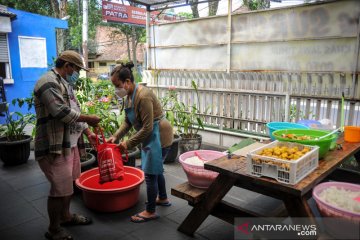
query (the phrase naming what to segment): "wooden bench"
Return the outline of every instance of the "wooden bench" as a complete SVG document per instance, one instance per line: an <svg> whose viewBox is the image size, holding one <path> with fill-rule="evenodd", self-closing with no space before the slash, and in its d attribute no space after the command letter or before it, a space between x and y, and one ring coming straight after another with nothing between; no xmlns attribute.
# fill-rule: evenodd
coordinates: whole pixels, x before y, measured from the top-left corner
<svg viewBox="0 0 360 240"><path fill-rule="evenodd" d="M234 224L234 218L239 217L259 217L264 216L256 212L250 211L252 210L242 208L224 200L221 200L219 204L210 212L210 214L231 224ZM171 189L171 193L172 195L188 201L188 204L192 206L201 205L203 200L206 195L207 189L200 189L192 186L187 182L182 183L176 186ZM277 214L278 217L282 217L287 216L286 209L282 207ZM214 200L208 198L206 201L210 202Z"/></svg>
<svg viewBox="0 0 360 240"><path fill-rule="evenodd" d="M204 189L196 188L192 186L187 182L185 182L171 189L171 193L172 195L185 200L188 201L189 205L194 205L200 202L204 196L204 194L206 191L206 189Z"/></svg>

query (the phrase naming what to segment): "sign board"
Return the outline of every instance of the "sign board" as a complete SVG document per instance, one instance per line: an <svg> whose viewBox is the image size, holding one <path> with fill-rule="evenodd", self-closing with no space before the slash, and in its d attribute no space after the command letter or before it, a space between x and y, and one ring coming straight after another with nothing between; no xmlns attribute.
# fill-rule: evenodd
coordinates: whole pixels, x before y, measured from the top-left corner
<svg viewBox="0 0 360 240"><path fill-rule="evenodd" d="M106 1L102 1L102 10L103 20L107 22L115 22L131 24L145 26L146 24L146 11L144 8L140 8ZM152 24L154 22L156 23L173 21L180 20L184 19L184 18L176 15L162 14L160 16L160 12L156 11L152 11L150 14Z"/></svg>
<svg viewBox="0 0 360 240"><path fill-rule="evenodd" d="M146 9L131 6L119 4L111 2L106 1L102 1L102 10L103 20L110 22L118 22L139 25L146 25ZM156 14L159 14L156 12L152 12L151 15L152 19Z"/></svg>
<svg viewBox="0 0 360 240"><path fill-rule="evenodd" d="M21 68L46 68L48 67L47 62L46 39L44 38L38 38L19 36L19 40L20 58Z"/></svg>

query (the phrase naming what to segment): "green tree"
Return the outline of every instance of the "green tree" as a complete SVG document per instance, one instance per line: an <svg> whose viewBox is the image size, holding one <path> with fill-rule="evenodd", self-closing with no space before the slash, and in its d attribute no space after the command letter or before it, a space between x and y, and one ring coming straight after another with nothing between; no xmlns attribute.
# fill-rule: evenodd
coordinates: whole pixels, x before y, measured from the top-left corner
<svg viewBox="0 0 360 240"><path fill-rule="evenodd" d="M192 12L193 18L199 18L198 5L198 0L189 0L189 2Z"/></svg>
<svg viewBox="0 0 360 240"><path fill-rule="evenodd" d="M208 16L212 16L216 15L218 9L219 1L219 0L217 1L212 1L208 3L209 9L208 7L209 11Z"/></svg>
<svg viewBox="0 0 360 240"><path fill-rule="evenodd" d="M192 19L193 17L192 13L184 12L179 12L177 15L186 19Z"/></svg>
<svg viewBox="0 0 360 240"><path fill-rule="evenodd" d="M54 12L54 11L51 4L48 0L36 0L31 1L27 0L28 1L10 0L0 0L0 4L9 7L16 9L30 12L42 15L49 16L53 16Z"/></svg>
<svg viewBox="0 0 360 240"><path fill-rule="evenodd" d="M82 1L74 0L69 0L67 7L67 12L70 17L68 21L69 25L69 33L66 39L66 45L65 45L67 49L81 49L82 43ZM95 39L96 33L96 27L102 23L102 19L101 6L98 0L89 0L89 10L88 17L89 21L88 26L89 50L90 53L96 53L96 48L92 39Z"/></svg>
<svg viewBox="0 0 360 240"><path fill-rule="evenodd" d="M270 0L243 0L243 4L249 8L249 9L253 11L254 10L265 9L270 8Z"/></svg>

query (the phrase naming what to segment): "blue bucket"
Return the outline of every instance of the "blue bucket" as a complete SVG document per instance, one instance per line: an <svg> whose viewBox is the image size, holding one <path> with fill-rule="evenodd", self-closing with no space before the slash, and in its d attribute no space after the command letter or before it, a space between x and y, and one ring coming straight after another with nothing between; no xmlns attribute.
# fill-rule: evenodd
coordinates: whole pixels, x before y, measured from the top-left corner
<svg viewBox="0 0 360 240"><path fill-rule="evenodd" d="M273 131L285 129L309 129L309 127L300 124L288 122L269 122L271 123L267 123L266 125L269 130L269 135L271 139L271 140L275 140L275 139L272 133L273 133Z"/></svg>

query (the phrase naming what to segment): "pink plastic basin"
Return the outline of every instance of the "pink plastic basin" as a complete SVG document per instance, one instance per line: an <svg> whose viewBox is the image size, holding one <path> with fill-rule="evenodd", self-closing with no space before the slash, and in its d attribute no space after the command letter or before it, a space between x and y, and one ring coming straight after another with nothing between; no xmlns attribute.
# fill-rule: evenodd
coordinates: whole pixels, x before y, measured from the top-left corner
<svg viewBox="0 0 360 240"><path fill-rule="evenodd" d="M353 221L360 222L360 213L351 212L345 209L340 208L330 204L319 198L321 192L326 189L332 186L339 188L341 188L352 191L360 191L360 185L342 182L326 182L318 185L313 189L313 197L319 209L321 214L326 217L339 217L348 219Z"/></svg>
<svg viewBox="0 0 360 240"><path fill-rule="evenodd" d="M321 192L328 188L332 186L352 191L360 191L360 185L353 184L342 182L328 182L317 185L313 190L313 197L318 207L320 214L324 217L326 217L323 222L326 232L335 239L354 239L354 230L358 228L360 221L360 214L348 211L348 210L337 207L322 200L319 196Z"/></svg>
<svg viewBox="0 0 360 240"><path fill-rule="evenodd" d="M209 161L217 159L222 157L226 155L226 153L216 151L206 150L196 150L194 151L185 152L179 156L179 161L181 164L185 173L186 173L190 185L191 185L198 188L208 188L218 175L218 173L213 171L207 170L205 170L203 166L197 166L186 163L185 160L188 158L196 156L195 152L202 158L206 161Z"/></svg>
<svg viewBox="0 0 360 240"><path fill-rule="evenodd" d="M139 196L140 185L144 182L144 175L143 171L137 168L126 166L124 166L125 172L124 180L117 180L99 185L99 172L98 168L95 168L82 173L75 183L81 189L85 205L89 208L101 212L114 212L123 210L131 207L137 203Z"/></svg>

